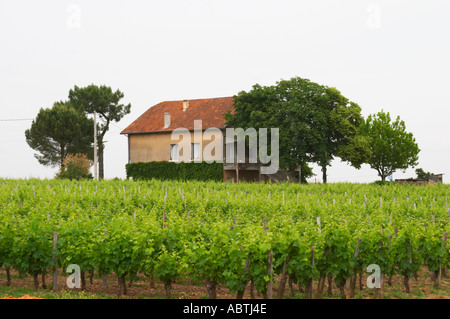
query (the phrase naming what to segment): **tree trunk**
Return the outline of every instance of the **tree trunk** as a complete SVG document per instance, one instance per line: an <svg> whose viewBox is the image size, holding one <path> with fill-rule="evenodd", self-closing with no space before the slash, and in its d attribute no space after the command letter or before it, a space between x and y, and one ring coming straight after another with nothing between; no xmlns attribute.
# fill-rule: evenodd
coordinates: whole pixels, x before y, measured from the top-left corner
<svg viewBox="0 0 450 319"><path fill-rule="evenodd" d="M124 275L118 276L118 298L121 298L123 293L124 296L125 295L127 295L127 291L126 282L125 278L126 274L122 274Z"/></svg>
<svg viewBox="0 0 450 319"><path fill-rule="evenodd" d="M331 295L332 293L332 275L330 274L328 274L328 288L327 293Z"/></svg>
<svg viewBox="0 0 450 319"><path fill-rule="evenodd" d="M243 299L245 290L243 291L237 291L236 295L236 299Z"/></svg>
<svg viewBox="0 0 450 319"><path fill-rule="evenodd" d="M171 280L170 280L166 283L165 284L166 298L169 299L171 298L171 291L172 287L171 284Z"/></svg>
<svg viewBox="0 0 450 319"><path fill-rule="evenodd" d="M47 289L46 278L46 272L45 269L42 273L42 287L43 289Z"/></svg>
<svg viewBox="0 0 450 319"><path fill-rule="evenodd" d="M412 287L412 278L406 275L404 277L404 284L406 289L406 293L411 293Z"/></svg>
<svg viewBox="0 0 450 319"><path fill-rule="evenodd" d="M381 271L380 276L380 288L376 287L375 290L375 294L377 299L384 299L384 275Z"/></svg>
<svg viewBox="0 0 450 319"><path fill-rule="evenodd" d="M98 158L99 172L98 170L99 176L99 180L103 180L104 178L104 153L103 136L99 145Z"/></svg>
<svg viewBox="0 0 450 319"><path fill-rule="evenodd" d="M323 294L323 292L325 285L326 276L324 275L320 275L318 284L317 299L321 299Z"/></svg>
<svg viewBox="0 0 450 319"><path fill-rule="evenodd" d="M253 280L251 280L250 287L250 291L251 299L255 299L254 289L255 287L254 288L254 284Z"/></svg>
<svg viewBox="0 0 450 319"><path fill-rule="evenodd" d="M126 278L125 279L126 275L127 274L123 274L121 277L123 292L124 295L127 295L127 291Z"/></svg>
<svg viewBox="0 0 450 319"><path fill-rule="evenodd" d="M63 166L63 162L66 155L65 152L65 146L64 144L60 144L60 167L62 170Z"/></svg>
<svg viewBox="0 0 450 319"><path fill-rule="evenodd" d="M324 166L322 166L322 170L323 176L322 175L323 183L326 184L327 182L327 169L326 165Z"/></svg>
<svg viewBox="0 0 450 319"><path fill-rule="evenodd" d="M117 294L118 298L121 298L122 296L122 281L120 275L118 278L118 290Z"/></svg>
<svg viewBox="0 0 450 319"><path fill-rule="evenodd" d="M287 256L283 265L282 275L280 281L277 293L277 297L278 299L282 299L284 295L285 288L288 277L287 269L289 261Z"/></svg>
<svg viewBox="0 0 450 319"><path fill-rule="evenodd" d="M83 270L80 275L81 281L81 290L84 291L86 290L86 286L85 273Z"/></svg>
<svg viewBox="0 0 450 319"><path fill-rule="evenodd" d="M305 292L299 279L298 285L298 289L300 293L304 293Z"/></svg>
<svg viewBox="0 0 450 319"><path fill-rule="evenodd" d="M346 281L345 280L341 282L338 285L341 295L341 299L346 299L345 288Z"/></svg>
<svg viewBox="0 0 450 319"><path fill-rule="evenodd" d="M311 278L310 282L309 280L305 287L305 299L312 299L313 293L313 281Z"/></svg>
<svg viewBox="0 0 450 319"><path fill-rule="evenodd" d="M106 289L108 288L108 275L103 275L103 288Z"/></svg>
<svg viewBox="0 0 450 319"><path fill-rule="evenodd" d="M362 290L363 290L363 274L362 270L360 270L359 275L359 289Z"/></svg>
<svg viewBox="0 0 450 319"><path fill-rule="evenodd" d="M209 298L212 299L216 299L217 297L216 289L217 287L217 282L214 278L212 281L209 277L206 280L206 286Z"/></svg>
<svg viewBox="0 0 450 319"><path fill-rule="evenodd" d="M8 287L11 286L11 278L10 271L10 267L7 267L6 270L7 281L7 285Z"/></svg>
<svg viewBox="0 0 450 319"><path fill-rule="evenodd" d="M150 279L150 288L155 289L156 287L156 281L154 276L152 275Z"/></svg>
<svg viewBox="0 0 450 319"><path fill-rule="evenodd" d="M34 273L36 274L33 274L34 284L34 290L38 290L39 288L38 273Z"/></svg>
<svg viewBox="0 0 450 319"><path fill-rule="evenodd" d="M434 288L439 288L440 286L440 284L442 272L441 268L438 270L433 272L432 275L433 284Z"/></svg>
<svg viewBox="0 0 450 319"><path fill-rule="evenodd" d="M291 292L291 296L294 296L295 294L295 290L293 286L293 280L292 276L289 276L288 284Z"/></svg>
<svg viewBox="0 0 450 319"><path fill-rule="evenodd" d="M349 298L354 298L355 294L356 287L357 275L357 271L355 271L352 275L350 279L350 287Z"/></svg>

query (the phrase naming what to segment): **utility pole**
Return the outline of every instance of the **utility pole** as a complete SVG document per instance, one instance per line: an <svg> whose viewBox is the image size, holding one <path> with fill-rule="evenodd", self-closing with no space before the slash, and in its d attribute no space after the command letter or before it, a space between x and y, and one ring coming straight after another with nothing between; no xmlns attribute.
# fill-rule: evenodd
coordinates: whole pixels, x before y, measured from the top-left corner
<svg viewBox="0 0 450 319"><path fill-rule="evenodd" d="M236 162L236 183L239 183L239 162L238 157L237 142L236 145L236 154L235 158Z"/></svg>
<svg viewBox="0 0 450 319"><path fill-rule="evenodd" d="M94 180L98 180L97 163L98 159L97 158L97 134L96 117L96 113L94 110Z"/></svg>

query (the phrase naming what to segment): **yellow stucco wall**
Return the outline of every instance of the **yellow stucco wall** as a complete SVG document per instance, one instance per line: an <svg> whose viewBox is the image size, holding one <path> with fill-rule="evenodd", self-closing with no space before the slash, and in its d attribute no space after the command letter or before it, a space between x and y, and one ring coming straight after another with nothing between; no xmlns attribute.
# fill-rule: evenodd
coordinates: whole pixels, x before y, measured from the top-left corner
<svg viewBox="0 0 450 319"><path fill-rule="evenodd" d="M194 140L194 132L190 132L191 140L183 141L184 138L172 139L172 132L161 132L163 133L140 134L135 134L129 135L129 159L130 163L160 161L170 161L170 144L177 144L186 143L183 145L189 145L188 149L190 158L190 143L197 143L198 141ZM219 160L222 158L222 154L218 145L223 142L219 139L215 139L207 140L202 133L201 139L202 147L202 160ZM215 152L212 153L212 156L204 153L205 148L209 145L209 149L216 145ZM209 156L203 157L204 154Z"/></svg>

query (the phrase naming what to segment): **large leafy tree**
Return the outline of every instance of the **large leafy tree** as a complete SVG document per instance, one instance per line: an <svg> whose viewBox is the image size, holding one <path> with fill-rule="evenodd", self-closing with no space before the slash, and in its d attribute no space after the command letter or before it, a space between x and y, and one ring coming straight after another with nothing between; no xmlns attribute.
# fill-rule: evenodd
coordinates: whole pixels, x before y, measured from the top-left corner
<svg viewBox="0 0 450 319"><path fill-rule="evenodd" d="M292 171L301 165L302 171L312 175L312 171L307 166L307 162L315 162L321 166L323 174L323 182L327 181L326 169L334 157L338 155L340 149L347 145L355 134L363 120L360 107L343 96L337 89L324 86L299 77L277 82L274 86L264 87L256 84L249 92L241 92L235 97L234 114L230 112L225 115L227 125L232 127L279 128L280 148L280 167Z"/></svg>
<svg viewBox="0 0 450 319"><path fill-rule="evenodd" d="M130 114L131 104L125 105L120 103L120 101L125 95L119 90L113 91L109 86L97 86L93 84L83 88L75 87L69 91L69 99L72 104L80 110L88 114L97 113L101 122L98 137L98 145L99 149L98 153L99 165L99 179L104 179L104 138L112 122L119 122L125 115Z"/></svg>
<svg viewBox="0 0 450 319"><path fill-rule="evenodd" d="M371 168L376 170L383 181L397 170L405 170L409 167L415 167L418 163L418 155L420 150L412 133L406 132L406 127L404 121L400 120L399 116L392 122L389 112L382 111L376 114L368 116L365 122L361 124L360 130L360 134L369 139L369 147L372 154L368 162Z"/></svg>
<svg viewBox="0 0 450 319"><path fill-rule="evenodd" d="M93 157L93 121L87 118L85 114L77 110L68 102L55 102L53 107L45 109L41 108L37 116L32 122L31 128L25 131L26 140L29 146L37 152L35 155L40 164L48 166L61 166L65 157L70 154L75 154L79 153L88 155L89 159Z"/></svg>
<svg viewBox="0 0 450 319"><path fill-rule="evenodd" d="M339 156L341 149L346 148L353 140L357 134L359 126L364 120L361 114L361 109L359 105L345 97L336 88L330 87L324 87L321 95L313 105L316 115L311 121L311 125L318 136L312 152L312 161L317 163L322 168L323 182L327 183L327 168L331 163L335 156ZM363 152L364 155L367 151L367 147Z"/></svg>
<svg viewBox="0 0 450 319"><path fill-rule="evenodd" d="M280 89L275 86L263 86L256 84L249 92L241 91L238 95L234 97L234 113L228 112L225 115L226 123L227 127L244 128L242 129L255 128L257 131L261 128L268 128L270 138L270 128L280 128L279 133L279 141L280 145L279 154L279 162L280 168L293 172L296 168L300 166L302 171L302 181L305 182L307 177L312 176L312 172L307 163L308 158L305 139L308 135L301 132L309 130L306 125L295 126L291 121L290 116L298 116L302 109L300 108L292 108L292 105L288 104L289 100L284 96L280 95ZM272 152L268 143L268 153Z"/></svg>

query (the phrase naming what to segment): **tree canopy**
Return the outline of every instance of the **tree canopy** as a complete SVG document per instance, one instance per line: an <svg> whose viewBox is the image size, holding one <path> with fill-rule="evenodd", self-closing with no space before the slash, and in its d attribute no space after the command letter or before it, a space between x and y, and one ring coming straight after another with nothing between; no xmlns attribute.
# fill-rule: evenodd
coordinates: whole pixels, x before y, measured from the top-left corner
<svg viewBox="0 0 450 319"><path fill-rule="evenodd" d="M77 110L68 102L55 102L52 108L45 109L41 108L37 116L32 122L31 128L25 131L26 141L31 148L38 152L35 155L40 164L48 166L61 166L65 157L70 154L76 154L78 153L85 154L92 159L93 155L93 121L87 118L85 114Z"/></svg>
<svg viewBox="0 0 450 319"><path fill-rule="evenodd" d="M100 120L100 131L98 137L99 153L99 178L104 179L104 139L105 135L109 129L111 122L119 122L125 115L130 114L131 104L124 105L119 102L125 95L119 90L113 91L110 87L102 85L102 87L92 84L83 88L75 87L69 91L69 100L77 109L88 114L93 114L95 111L98 115Z"/></svg>
<svg viewBox="0 0 450 319"><path fill-rule="evenodd" d="M363 121L360 107L355 103L350 101L335 88L324 86L302 78L296 77L289 80L282 80L271 86L261 86L257 84L248 92L243 91L234 97L234 114L228 112L225 116L227 126L247 128L279 128L280 148L280 167L289 171L293 171L299 166L305 167L310 162L316 162L322 169L324 183L327 179L326 169L334 157L338 155L341 149L350 143L352 137L356 135L358 128ZM310 169L308 174L313 175Z"/></svg>
<svg viewBox="0 0 450 319"><path fill-rule="evenodd" d="M400 120L399 115L393 123L389 113L382 110L376 114L368 116L365 122L361 124L360 130L360 134L369 139L369 146L371 153L368 163L370 167L376 170L383 181L397 170L405 170L409 167L415 167L418 163L418 155L420 150L412 133L406 132L406 127L404 121Z"/></svg>

